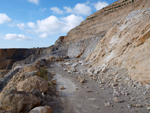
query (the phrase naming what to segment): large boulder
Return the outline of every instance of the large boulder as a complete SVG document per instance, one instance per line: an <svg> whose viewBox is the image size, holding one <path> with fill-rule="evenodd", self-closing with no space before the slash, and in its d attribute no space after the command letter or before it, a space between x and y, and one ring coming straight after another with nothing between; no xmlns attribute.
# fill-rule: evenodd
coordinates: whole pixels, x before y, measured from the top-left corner
<svg viewBox="0 0 150 113"><path fill-rule="evenodd" d="M41 107L37 107L31 110L29 113L52 113L52 109L48 106L39 106Z"/></svg>
<svg viewBox="0 0 150 113"><path fill-rule="evenodd" d="M34 107L35 107L39 105L40 105L40 100L35 96L29 93L22 91L10 90L12 91L5 90L4 89L2 93L1 91L0 98L0 110L7 110L17 113L24 112L22 113L28 112Z"/></svg>
<svg viewBox="0 0 150 113"><path fill-rule="evenodd" d="M36 76L36 72L38 71L33 71L28 73L24 73L23 69L22 69L16 74L15 74L9 82L4 89L5 90L9 90L16 89L18 83L22 82L23 81L28 78L33 77L31 76Z"/></svg>
<svg viewBox="0 0 150 113"><path fill-rule="evenodd" d="M46 80L43 79L43 78L35 76L28 78L23 81L19 82L17 85L17 90L20 91L24 91L29 92L33 89L38 90L42 92L46 92L48 89L48 82L47 84Z"/></svg>

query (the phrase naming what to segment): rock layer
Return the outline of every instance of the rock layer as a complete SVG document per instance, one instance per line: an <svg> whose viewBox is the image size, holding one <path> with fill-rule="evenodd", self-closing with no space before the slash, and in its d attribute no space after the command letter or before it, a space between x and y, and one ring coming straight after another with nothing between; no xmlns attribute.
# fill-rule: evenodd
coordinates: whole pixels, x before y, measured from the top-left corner
<svg viewBox="0 0 150 113"><path fill-rule="evenodd" d="M150 62L149 57L149 48L150 48L149 44L150 40L150 9L145 9L141 10L132 12L127 16L125 17L111 28L106 34L104 38L100 41L99 42L94 51L91 55L89 55L87 59L92 61L91 62L95 65L94 67L98 66L102 68L106 67L110 65L114 68L115 66L120 67L127 68L130 76L133 80L136 80L140 82L147 83L150 81L150 76L149 66Z"/></svg>

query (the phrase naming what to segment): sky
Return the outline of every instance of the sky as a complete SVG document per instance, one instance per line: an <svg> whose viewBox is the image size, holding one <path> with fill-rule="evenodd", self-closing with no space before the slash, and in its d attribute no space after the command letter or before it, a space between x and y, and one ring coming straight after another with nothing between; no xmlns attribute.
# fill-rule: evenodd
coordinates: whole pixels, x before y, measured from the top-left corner
<svg viewBox="0 0 150 113"><path fill-rule="evenodd" d="M59 37L60 36L66 36L69 31L73 28L77 26L83 21L84 21L86 17L108 5L112 3L117 0L71 0L73 1L67 0L0 0L0 48L27 48L48 47L55 43L55 42Z"/></svg>

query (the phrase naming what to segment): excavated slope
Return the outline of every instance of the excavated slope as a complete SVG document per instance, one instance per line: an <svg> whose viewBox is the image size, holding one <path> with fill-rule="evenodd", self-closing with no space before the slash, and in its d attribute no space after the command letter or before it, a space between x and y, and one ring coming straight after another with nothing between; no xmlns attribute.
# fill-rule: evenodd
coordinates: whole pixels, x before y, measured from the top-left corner
<svg viewBox="0 0 150 113"><path fill-rule="evenodd" d="M110 66L113 68L121 67L126 68L131 79L141 82L146 83L150 82L150 32L150 8L146 9L144 9L132 12L128 15L115 24L114 26L109 29L105 36L97 45L93 53L91 53L87 58L91 63L92 61L93 67L107 68L105 67Z"/></svg>
<svg viewBox="0 0 150 113"><path fill-rule="evenodd" d="M148 0L135 0L134 4L133 2L132 4L131 0L121 0L116 2L102 9L86 18L86 20L84 21L78 26L70 31L64 39L63 42L68 46L68 50L67 55L71 57L86 57L94 50L96 45L97 45L97 42L101 40L108 30L113 26L120 20L131 12L133 11L137 11L137 10L150 7L150 1Z"/></svg>

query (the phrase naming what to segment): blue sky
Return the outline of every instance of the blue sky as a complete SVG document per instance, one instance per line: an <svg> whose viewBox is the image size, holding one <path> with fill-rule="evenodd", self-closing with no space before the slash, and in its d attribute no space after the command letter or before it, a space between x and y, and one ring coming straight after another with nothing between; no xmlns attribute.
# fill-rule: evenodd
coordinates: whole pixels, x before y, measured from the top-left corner
<svg viewBox="0 0 150 113"><path fill-rule="evenodd" d="M65 36L69 30L70 31L73 28L81 23L88 16L100 9L112 3L117 0L72 0L74 1L66 0L0 0L0 48L23 48L42 47L46 47L50 46L55 43L55 42L59 37L60 36Z"/></svg>

